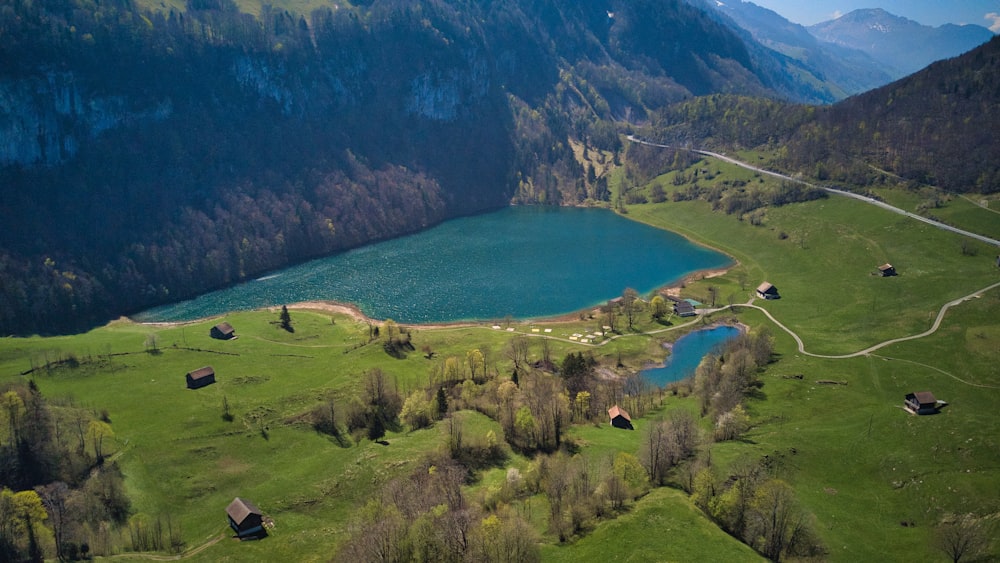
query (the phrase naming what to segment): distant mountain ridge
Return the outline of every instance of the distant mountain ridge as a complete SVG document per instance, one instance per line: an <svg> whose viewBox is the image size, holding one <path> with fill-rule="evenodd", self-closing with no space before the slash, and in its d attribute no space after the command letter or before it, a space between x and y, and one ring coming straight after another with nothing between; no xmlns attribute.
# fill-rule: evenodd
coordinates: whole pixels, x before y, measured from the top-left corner
<svg viewBox="0 0 1000 563"><path fill-rule="evenodd" d="M807 28L814 36L824 41L865 52L873 58L893 69L893 77L898 78L916 71L937 60L953 57L968 51L990 40L994 35L988 28L972 24L960 25L948 24L937 27L926 26L909 19L891 14L881 9L859 9L832 20L813 25Z"/></svg>
<svg viewBox="0 0 1000 563"><path fill-rule="evenodd" d="M760 44L786 57L811 78L818 92L822 92L817 101L824 103L831 103L848 96L886 84L894 78L889 69L861 50L823 41L814 36L803 26L791 22L776 12L753 3L739 0L728 1L712 0L689 0L693 4L720 15L722 20L731 26L745 30Z"/></svg>

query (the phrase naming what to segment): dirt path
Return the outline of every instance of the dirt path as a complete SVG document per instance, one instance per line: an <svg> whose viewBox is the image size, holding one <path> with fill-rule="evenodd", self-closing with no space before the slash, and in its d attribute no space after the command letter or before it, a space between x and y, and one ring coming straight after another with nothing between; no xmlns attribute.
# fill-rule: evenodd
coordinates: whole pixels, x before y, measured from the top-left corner
<svg viewBox="0 0 1000 563"><path fill-rule="evenodd" d="M818 354L806 351L803 340L793 331L779 321L767 310L750 302L733 306L738 307L744 307L756 309L764 313L773 323L791 336L796 341L798 350L801 354L813 357L828 359L844 359L867 355L881 348L897 343L926 337L935 333L939 328L947 311L952 307L978 297L982 294L993 289L1000 287L999 282L944 304L939 311L932 325L928 330L918 334L888 340L853 353L841 355L828 355Z"/></svg>
<svg viewBox="0 0 1000 563"><path fill-rule="evenodd" d="M106 557L110 559L125 558L143 559L155 561L169 561L182 560L199 554L203 551L214 545L226 537L226 534L221 534L210 539L204 543L198 546L185 551L180 554L171 556L142 553L136 553L120 554Z"/></svg>

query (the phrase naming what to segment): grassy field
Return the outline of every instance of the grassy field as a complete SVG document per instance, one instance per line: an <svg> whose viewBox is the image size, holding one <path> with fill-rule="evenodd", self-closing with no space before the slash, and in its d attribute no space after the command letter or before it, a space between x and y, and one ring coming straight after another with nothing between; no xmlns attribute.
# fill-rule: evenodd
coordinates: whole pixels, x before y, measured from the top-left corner
<svg viewBox="0 0 1000 563"><path fill-rule="evenodd" d="M378 344L367 346L369 325L339 314L292 309L294 334L279 329L276 310L227 314L240 337L227 343L208 338L216 319L176 326L146 326L120 321L82 335L51 338L0 339L0 380L21 379L28 369L44 395L110 411L117 452L136 514L180 520L188 549L225 535L190 561L328 560L348 533L352 516L379 484L405 471L445 442L441 428L388 434L388 446L365 441L345 446L310 429L302 414L331 396L344 407L357 393L365 371L379 366L404 392L425 384L435 363L478 347L503 371L510 371L502 350L513 334L486 326L412 329L416 351L404 359L391 359ZM763 375L762 395L748 405L755 426L745 440L711 445L712 458L721 467L742 456L771 456L814 520L832 561L943 560L930 544L935 524L956 512L1000 517L1000 426L995 407L1000 394L1000 291L992 290L951 309L936 334L850 359L824 359L798 354L793 338L772 326L778 359ZM803 339L807 352L844 355L888 339L924 332L944 303L1000 280L992 249L982 245L975 257L961 253L961 238L851 200L832 198L767 210L762 227L715 212L699 201L628 206L628 217L676 231L733 255L740 263L724 276L690 281L681 293L707 303L712 287L720 304L746 302L760 280L775 283L783 298L762 305ZM701 516L681 492L660 488L645 496L624 515L570 545L544 545L545 560L753 560L757 556ZM602 362L622 361L633 368L662 357L661 345L693 327L658 325L642 315L639 331L674 330L625 336L591 348L569 340L571 334L593 331L599 322L584 312L563 322L513 322L514 333L552 337L552 356L559 360L569 351L591 349ZM265 541L241 543L229 539L223 508L237 495L249 497L274 518L276 527ZM588 425L570 429L583 454L601 460L619 451L636 452L646 420L637 420L633 434ZM949 403L938 416L914 417L901 410L903 394L927 389ZM184 373L204 365L214 366L219 383L199 390L185 390ZM709 161L718 178L757 180L752 173ZM760 311L737 308L738 320L753 327L771 324ZM493 469L469 490L473 496L502 480L504 469ZM899 277L882 279L870 273L886 260L899 268ZM465 412L476 432L486 433L494 422ZM691 399L669 398L665 409L695 408ZM79 359L79 367L44 367L70 355ZM224 399L235 417L230 423L222 418ZM426 345L437 354L429 361L418 351ZM524 467L528 461L513 455L510 465Z"/></svg>

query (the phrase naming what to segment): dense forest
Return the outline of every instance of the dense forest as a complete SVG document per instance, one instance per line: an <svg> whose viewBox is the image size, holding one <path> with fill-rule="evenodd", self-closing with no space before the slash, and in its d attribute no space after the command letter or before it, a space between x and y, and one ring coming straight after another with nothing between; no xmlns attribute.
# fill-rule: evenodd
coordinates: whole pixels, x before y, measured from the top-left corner
<svg viewBox="0 0 1000 563"><path fill-rule="evenodd" d="M19 0L0 6L0 56L6 63L0 71L0 219L6 227L0 251L0 334L54 333L81 330L120 315L244 280L281 266L421 229L450 217L497 208L511 202L557 204L607 198L606 179L593 178L583 187L585 172L568 143L572 139L592 149L618 150L618 123L644 121L656 109L694 96L718 92L795 97L795 90L730 30L681 0L627 2L387 0L332 7L299 14L264 6L257 15L245 13L231 0L188 0L185 9L146 9L128 0L33 2Z"/></svg>

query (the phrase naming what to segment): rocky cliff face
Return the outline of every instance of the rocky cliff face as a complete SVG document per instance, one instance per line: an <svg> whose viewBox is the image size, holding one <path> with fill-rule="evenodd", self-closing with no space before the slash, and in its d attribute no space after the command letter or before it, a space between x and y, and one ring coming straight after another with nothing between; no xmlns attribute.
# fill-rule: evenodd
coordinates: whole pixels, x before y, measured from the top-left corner
<svg viewBox="0 0 1000 563"><path fill-rule="evenodd" d="M14 164L22 166L53 166L67 161L77 153L81 145L93 139L106 130L125 125L133 126L147 122L164 120L172 114L172 104L168 98L138 108L128 97L121 95L98 95L81 86L73 72L50 72L19 79L0 79L0 167Z"/></svg>

